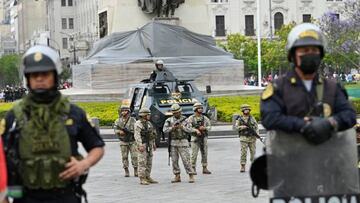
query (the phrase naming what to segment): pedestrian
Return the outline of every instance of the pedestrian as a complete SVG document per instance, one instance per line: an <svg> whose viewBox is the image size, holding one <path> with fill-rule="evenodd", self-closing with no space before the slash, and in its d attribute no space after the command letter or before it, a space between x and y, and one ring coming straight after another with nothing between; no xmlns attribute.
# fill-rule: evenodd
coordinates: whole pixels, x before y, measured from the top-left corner
<svg viewBox="0 0 360 203"><path fill-rule="evenodd" d="M79 203L84 195L86 200L86 194L82 188L87 176L86 172L102 158L104 151L104 143L87 119L85 112L80 108L72 103L57 90L58 83L62 68L58 52L47 46L38 45L27 50L22 61L23 71L29 91L28 95L14 105L1 122L5 129L1 135L3 139L8 166L9 194L16 194L14 203L59 203L63 202L72 203ZM88 153L84 158L78 151L78 142L80 142ZM9 187L16 188L13 192Z"/></svg>
<svg viewBox="0 0 360 203"><path fill-rule="evenodd" d="M170 181L173 183L181 182L179 162L179 155L181 158L186 172L189 176L189 183L195 183L194 177L194 173L191 166L189 145L188 138L188 134L191 131L187 128L185 120L186 118L185 116L181 115L182 109L178 104L172 104L171 109L173 116L166 120L163 128L163 132L169 134L169 141L173 172L175 176L174 180Z"/></svg>
<svg viewBox="0 0 360 203"><path fill-rule="evenodd" d="M270 187L278 184L274 190L274 197L313 196L336 194L348 194L359 193L358 180L354 179L357 172L355 166L357 157L351 155L356 153L356 147L353 141L354 136L350 135L354 131L344 131L353 127L356 122L356 113L349 102L346 91L340 84L333 80L324 78L318 73L321 62L325 54L326 43L325 38L320 28L313 24L306 23L295 26L289 33L286 47L288 59L292 66L291 70L268 85L262 94L260 106L263 126L268 130L276 131L269 134L267 150L270 150L270 158L267 167L271 178L269 183ZM345 163L343 153L347 154Z"/></svg>
<svg viewBox="0 0 360 203"><path fill-rule="evenodd" d="M247 160L247 149L249 149L250 153L250 161L252 162L254 159L255 154L256 150L256 140L258 136L259 138L258 131L258 123L257 123L255 118L250 114L251 110L250 105L246 104L242 104L244 105L241 105L241 110L243 114L239 116L236 120L235 127L238 131L240 140L241 148L241 158L240 163L241 167L240 172L245 172L245 168Z"/></svg>
<svg viewBox="0 0 360 203"><path fill-rule="evenodd" d="M202 161L201 159L201 161L203 169L203 174L211 174L207 167L208 166L208 162L207 158L208 154L208 143L207 145L208 137L208 133L211 128L211 124L209 119L205 116L203 114L203 105L200 103L194 103L193 108L194 114L190 116L187 120L187 123L191 132L191 145L192 151L191 160L191 164L195 175L197 175L196 168L197 156L200 149Z"/></svg>
<svg viewBox="0 0 360 203"><path fill-rule="evenodd" d="M138 175L140 179L140 184L143 185L155 184L159 182L151 178L152 163L153 155L153 151L156 151L156 145L155 143L156 133L155 129L151 123L150 120L151 113L149 109L145 108L141 108L139 112L139 120L135 124L134 134L138 151Z"/></svg>
<svg viewBox="0 0 360 203"><path fill-rule="evenodd" d="M134 126L136 121L135 118L131 117L130 104L128 100L123 100L122 104L118 110L119 118L114 122L114 126L115 134L119 137L120 141L121 154L122 158L123 167L125 171L125 177L129 177L130 176L129 171L129 164L128 157L130 152L131 160L131 162L134 169L134 176L138 178L138 172L137 149L134 136Z"/></svg>

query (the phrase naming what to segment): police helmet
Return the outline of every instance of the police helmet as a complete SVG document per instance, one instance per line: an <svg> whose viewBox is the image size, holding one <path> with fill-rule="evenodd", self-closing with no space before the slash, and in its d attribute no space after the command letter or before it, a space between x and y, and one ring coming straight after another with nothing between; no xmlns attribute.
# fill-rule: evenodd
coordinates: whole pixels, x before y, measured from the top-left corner
<svg viewBox="0 0 360 203"><path fill-rule="evenodd" d="M181 112L182 110L182 109L179 104L173 104L171 107L171 111L174 113Z"/></svg>
<svg viewBox="0 0 360 203"><path fill-rule="evenodd" d="M203 105L200 103L198 102L194 104L193 107L193 111L195 111L199 108L203 108Z"/></svg>
<svg viewBox="0 0 360 203"><path fill-rule="evenodd" d="M58 52L51 48L47 46L41 45L36 45L27 50L22 59L23 71L25 75L30 73L41 72L55 71L58 76L63 72L60 59Z"/></svg>
<svg viewBox="0 0 360 203"><path fill-rule="evenodd" d="M251 110L250 105L246 104L243 104L240 106L241 110L242 111L247 110Z"/></svg>
<svg viewBox="0 0 360 203"><path fill-rule="evenodd" d="M141 108L139 111L139 116L146 116L151 114L150 110L147 108Z"/></svg>
<svg viewBox="0 0 360 203"><path fill-rule="evenodd" d="M321 56L323 59L325 52L326 46L326 42L325 37L319 27L313 24L309 23L304 23L294 27L289 33L286 47L288 54L288 59L291 63L293 60L295 50L297 47L312 46L316 46L320 48Z"/></svg>
<svg viewBox="0 0 360 203"><path fill-rule="evenodd" d="M157 60L156 63L156 65L164 65L164 61L162 60Z"/></svg>

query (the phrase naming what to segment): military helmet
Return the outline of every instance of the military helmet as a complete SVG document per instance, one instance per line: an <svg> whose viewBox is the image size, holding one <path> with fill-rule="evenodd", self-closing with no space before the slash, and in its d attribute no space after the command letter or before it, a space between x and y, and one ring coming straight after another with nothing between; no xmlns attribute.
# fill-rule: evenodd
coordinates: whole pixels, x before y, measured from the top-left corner
<svg viewBox="0 0 360 203"><path fill-rule="evenodd" d="M131 111L130 110L130 100L128 99L124 99L122 102L122 103L118 110L120 111L125 110Z"/></svg>
<svg viewBox="0 0 360 203"><path fill-rule="evenodd" d="M358 122L354 127L357 133L360 133L360 124Z"/></svg>
<svg viewBox="0 0 360 203"><path fill-rule="evenodd" d="M199 108L202 108L204 106L200 103L198 102L194 104L193 107L193 111L195 111Z"/></svg>
<svg viewBox="0 0 360 203"><path fill-rule="evenodd" d="M139 111L139 116L146 116L151 114L150 110L147 108L141 108Z"/></svg>
<svg viewBox="0 0 360 203"><path fill-rule="evenodd" d="M163 65L164 63L164 61L162 60L157 60L155 64L158 65Z"/></svg>
<svg viewBox="0 0 360 203"><path fill-rule="evenodd" d="M240 106L241 110L242 111L247 110L251 110L250 105L246 104L243 104Z"/></svg>
<svg viewBox="0 0 360 203"><path fill-rule="evenodd" d="M313 24L309 23L304 23L294 27L289 33L286 47L288 54L288 59L291 63L296 48L298 47L311 46L316 46L320 48L321 53L321 57L324 57L326 46L326 42L325 37L319 27Z"/></svg>
<svg viewBox="0 0 360 203"><path fill-rule="evenodd" d="M179 104L173 104L171 107L171 111L174 113L181 112L182 110L182 109Z"/></svg>
<svg viewBox="0 0 360 203"><path fill-rule="evenodd" d="M47 46L43 45L36 45L27 50L22 59L23 70L24 74L26 74L38 72L42 72L55 71L58 76L63 72L60 59L58 52L51 48Z"/></svg>

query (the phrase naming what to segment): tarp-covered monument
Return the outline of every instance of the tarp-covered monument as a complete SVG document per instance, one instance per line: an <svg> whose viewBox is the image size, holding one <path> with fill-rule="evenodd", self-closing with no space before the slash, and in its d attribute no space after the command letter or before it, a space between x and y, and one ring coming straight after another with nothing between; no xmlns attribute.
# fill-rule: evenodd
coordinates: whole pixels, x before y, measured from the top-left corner
<svg viewBox="0 0 360 203"><path fill-rule="evenodd" d="M191 80L195 79L196 83L215 86L231 86L242 85L243 77L243 61L233 59L232 54L228 53L216 46L214 37L198 34L181 27L153 21L138 29L133 31L114 33L100 40L96 43L86 59L79 65L73 67L73 82L75 88L92 89L113 89L126 88L128 84L135 83L149 76L154 67L154 61L158 59L162 59L167 69L172 72L175 77L180 80Z"/></svg>

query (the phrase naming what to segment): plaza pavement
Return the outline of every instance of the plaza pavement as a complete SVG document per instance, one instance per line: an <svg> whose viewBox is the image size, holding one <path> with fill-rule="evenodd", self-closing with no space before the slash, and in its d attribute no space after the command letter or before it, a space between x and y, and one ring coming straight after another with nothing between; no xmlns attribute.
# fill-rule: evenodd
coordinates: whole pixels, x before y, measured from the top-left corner
<svg viewBox="0 0 360 203"><path fill-rule="evenodd" d="M240 143L238 138L225 138L219 139L213 138L208 140L209 146L209 164L208 168L212 171L212 175L203 175L201 172L201 166L198 164L197 168L198 174L195 178L196 182L192 184L188 183L188 176L185 172L180 160L182 182L173 184L169 182L173 176L171 168L168 164L168 157L167 148L160 148L154 153L152 177L161 183L146 186L140 185L138 178L133 177L133 171L131 167L131 177L125 179L120 156L120 148L118 142L106 142L106 150L104 158L96 166L91 169L89 178L85 186L90 203L111 203L144 202L151 203L174 202L190 202L198 203L202 202L225 203L229 202L252 203L263 203L268 202L268 193L265 191L261 191L260 196L255 200L251 195L251 182L248 171L245 173L239 173L240 157ZM256 156L262 155L262 144L257 140L257 149ZM200 163L200 156L197 161ZM247 169L249 168L249 164L247 164Z"/></svg>

